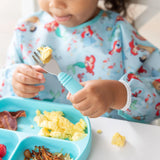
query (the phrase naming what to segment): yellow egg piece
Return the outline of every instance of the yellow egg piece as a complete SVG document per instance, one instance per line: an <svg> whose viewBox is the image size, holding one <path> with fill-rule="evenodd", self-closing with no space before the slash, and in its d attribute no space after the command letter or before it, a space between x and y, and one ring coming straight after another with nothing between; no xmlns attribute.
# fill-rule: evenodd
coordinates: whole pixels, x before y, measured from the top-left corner
<svg viewBox="0 0 160 160"><path fill-rule="evenodd" d="M40 110L36 110L36 114L39 115L41 114Z"/></svg>
<svg viewBox="0 0 160 160"><path fill-rule="evenodd" d="M43 114L39 111L36 111L37 115L35 116L34 120L41 129L39 133L39 135L44 136L63 139L68 139L72 141L76 141L81 139L85 137L87 135L85 132L85 128L86 130L87 126L86 122L82 119L80 119L80 121L75 124L71 123L66 117L65 119L63 112L59 111L54 111L50 112L44 111Z"/></svg>
<svg viewBox="0 0 160 160"><path fill-rule="evenodd" d="M49 137L50 135L50 133L48 129L46 128L41 128L40 133L39 131L38 135L43 136Z"/></svg>
<svg viewBox="0 0 160 160"><path fill-rule="evenodd" d="M112 139L112 144L118 146L119 147L123 147L125 145L126 141L126 140L125 136L120 135L117 131L113 136Z"/></svg>
<svg viewBox="0 0 160 160"><path fill-rule="evenodd" d="M100 134L102 133L102 130L97 130L97 133Z"/></svg>
<svg viewBox="0 0 160 160"><path fill-rule="evenodd" d="M39 47L37 50L40 52L41 56L40 58L44 65L45 64L47 63L51 60L52 56L52 49L48 47Z"/></svg>
<svg viewBox="0 0 160 160"><path fill-rule="evenodd" d="M86 137L87 134L79 132L75 132L72 137L72 141L77 141L82 139Z"/></svg>

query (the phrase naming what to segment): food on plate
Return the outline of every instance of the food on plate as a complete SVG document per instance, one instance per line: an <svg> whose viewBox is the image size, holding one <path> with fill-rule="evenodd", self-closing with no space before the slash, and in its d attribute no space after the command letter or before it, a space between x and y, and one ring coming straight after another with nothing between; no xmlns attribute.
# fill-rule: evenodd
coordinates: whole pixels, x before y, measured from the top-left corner
<svg viewBox="0 0 160 160"><path fill-rule="evenodd" d="M2 128L12 130L17 130L17 118L22 117L26 117L25 111L21 110L20 111L12 112L5 111L1 112L0 113L0 128Z"/></svg>
<svg viewBox="0 0 160 160"><path fill-rule="evenodd" d="M52 56L52 49L48 47L39 47L37 50L40 52L41 56L40 58L44 65L45 64L47 63L51 60Z"/></svg>
<svg viewBox="0 0 160 160"><path fill-rule="evenodd" d="M117 146L122 147L125 145L126 141L126 140L125 136L123 136L117 132L116 132L112 138L112 144Z"/></svg>
<svg viewBox="0 0 160 160"><path fill-rule="evenodd" d="M100 134L102 133L102 130L98 129L100 130L97 130L97 133Z"/></svg>
<svg viewBox="0 0 160 160"><path fill-rule="evenodd" d="M82 119L80 119L80 121L75 124L71 123L66 117L65 119L63 112L59 111L54 111L50 112L44 111L43 114L38 110L37 109L36 114L37 114L34 119L34 120L40 128L41 127L42 127L39 133L39 135L44 136L63 139L68 139L72 141L77 141L83 139L87 135L85 132L85 128L86 130L87 126L86 122Z"/></svg>
<svg viewBox="0 0 160 160"><path fill-rule="evenodd" d="M66 153L64 156L62 153L53 153L49 152L49 149L44 147L45 146L35 146L35 149L30 152L29 149L26 149L24 152L25 159L23 160L28 160L32 159L37 160L44 160L42 159L49 160L74 160L72 159L71 159L70 155Z"/></svg>
<svg viewBox="0 0 160 160"><path fill-rule="evenodd" d="M7 149L5 145L4 144L0 144L0 158L4 157L6 155Z"/></svg>
<svg viewBox="0 0 160 160"><path fill-rule="evenodd" d="M32 154L29 149L26 149L24 152L25 159L29 159L32 158Z"/></svg>

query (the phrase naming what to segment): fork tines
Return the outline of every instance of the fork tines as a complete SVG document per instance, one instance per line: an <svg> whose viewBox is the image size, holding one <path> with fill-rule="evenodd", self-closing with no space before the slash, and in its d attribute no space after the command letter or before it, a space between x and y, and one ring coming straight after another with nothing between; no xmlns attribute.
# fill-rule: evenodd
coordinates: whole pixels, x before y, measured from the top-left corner
<svg viewBox="0 0 160 160"><path fill-rule="evenodd" d="M32 57L37 64L43 67L44 65L41 60L40 56L39 56L35 51L33 56L32 54Z"/></svg>

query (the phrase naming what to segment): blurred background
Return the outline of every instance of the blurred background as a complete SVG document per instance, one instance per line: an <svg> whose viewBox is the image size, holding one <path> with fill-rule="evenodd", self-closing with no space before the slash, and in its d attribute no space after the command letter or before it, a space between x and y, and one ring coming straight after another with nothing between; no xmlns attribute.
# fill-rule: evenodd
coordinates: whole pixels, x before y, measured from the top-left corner
<svg viewBox="0 0 160 160"><path fill-rule="evenodd" d="M13 34L14 28L19 18L20 18L36 10L38 10L36 5L35 7L36 0L0 0L0 48L1 46L0 53L0 68L3 66L6 60L7 49L10 43ZM145 5L143 3L137 4L133 4L129 7L128 12L129 10L129 14L132 18L137 19L142 23L137 23L137 28L140 34L142 35L152 43L159 48L160 48L160 4L159 0L139 0L141 3L141 1L148 2L148 3L149 4ZM103 8L102 1L100 1L99 5ZM138 3L138 0L134 0L137 2L135 3Z"/></svg>

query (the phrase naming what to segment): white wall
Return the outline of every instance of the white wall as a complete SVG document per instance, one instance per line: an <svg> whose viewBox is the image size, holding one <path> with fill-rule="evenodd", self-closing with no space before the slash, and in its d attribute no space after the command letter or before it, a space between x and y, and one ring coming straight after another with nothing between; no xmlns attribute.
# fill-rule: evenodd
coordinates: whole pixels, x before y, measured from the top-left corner
<svg viewBox="0 0 160 160"><path fill-rule="evenodd" d="M160 12L156 15L142 27L139 29L139 31L141 34L145 36L145 38L151 42L160 49Z"/></svg>
<svg viewBox="0 0 160 160"><path fill-rule="evenodd" d="M11 39L14 28L15 25L17 21L21 15L21 0L0 0L0 33L0 69L4 63L6 59L6 55L7 49Z"/></svg>
<svg viewBox="0 0 160 160"><path fill-rule="evenodd" d="M138 30L140 34L144 36L147 40L154 44L154 45L160 49L160 3L158 3L155 8L153 4L152 7L145 5L136 5L134 4L130 5L129 9L130 13L129 13L132 18L136 20L135 21L135 22L139 22L140 23L135 23L135 27L138 27ZM147 1L145 0L140 0L143 1ZM136 1L138 1L138 0L134 0ZM149 2L152 3L152 1ZM138 21L136 21L137 18ZM141 25L140 24L144 24L142 25ZM157 0L153 0L155 1ZM139 27L139 25L141 26Z"/></svg>

